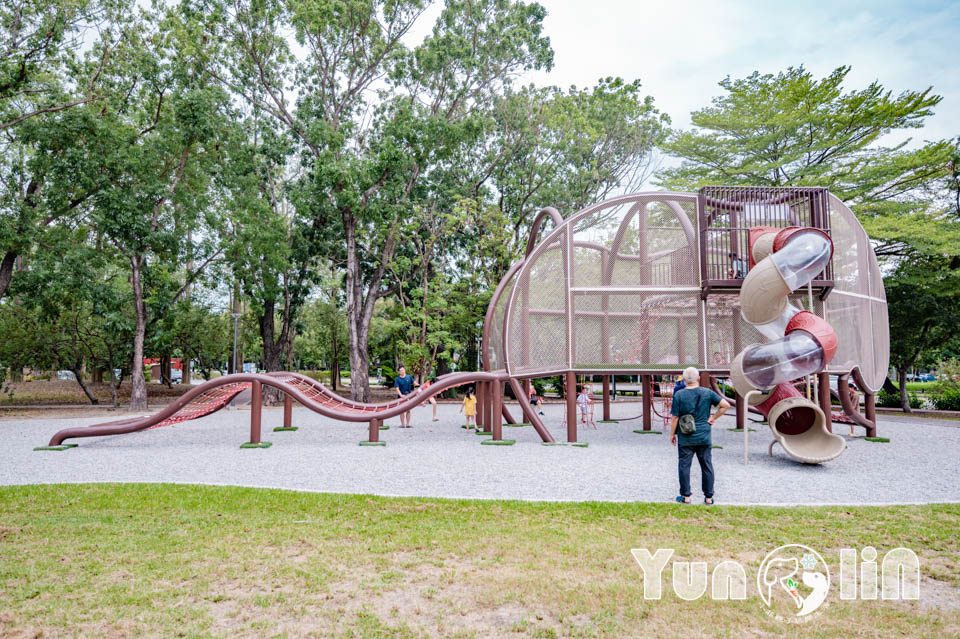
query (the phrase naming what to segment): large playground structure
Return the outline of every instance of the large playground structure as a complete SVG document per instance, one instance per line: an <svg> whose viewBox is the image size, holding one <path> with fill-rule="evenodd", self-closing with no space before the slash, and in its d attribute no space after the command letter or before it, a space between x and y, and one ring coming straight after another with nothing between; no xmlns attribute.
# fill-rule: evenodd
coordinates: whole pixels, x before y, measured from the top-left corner
<svg viewBox="0 0 960 639"><path fill-rule="evenodd" d="M263 384L278 388L284 394L284 427L292 429L292 401L333 419L369 424L368 444L378 444L383 422L454 386L477 385L479 427L502 441L502 422L516 423L503 401L508 383L527 421L545 443L554 443L553 436L526 397L531 379L562 374L566 385L566 440L577 443L576 388L578 376L602 376L603 420L610 420L610 381L613 374L639 375L642 382L642 428L651 431L655 375L676 375L690 365L701 370L701 385L717 388L716 378L730 378L736 391L736 426L746 431L748 410L765 416L775 440L792 458L810 464L835 459L847 447L843 438L832 434L831 375L838 376L837 393L845 419L866 429L867 436L876 436L875 395L886 377L889 361L889 327L882 279L870 240L852 212L824 187L704 187L698 193L652 192L627 195L600 202L564 219L555 208L545 208L535 217L524 258L513 264L494 291L482 328L482 371L445 374L427 389L387 403L367 404L343 398L311 378L295 373L225 375L196 386L156 415L63 430L54 435L48 447L63 448L66 439L127 433L203 417L225 406L240 392L251 388L250 443L259 446ZM851 376L865 396L865 415L861 415L847 391ZM809 397L795 388L797 380L816 379Z"/></svg>

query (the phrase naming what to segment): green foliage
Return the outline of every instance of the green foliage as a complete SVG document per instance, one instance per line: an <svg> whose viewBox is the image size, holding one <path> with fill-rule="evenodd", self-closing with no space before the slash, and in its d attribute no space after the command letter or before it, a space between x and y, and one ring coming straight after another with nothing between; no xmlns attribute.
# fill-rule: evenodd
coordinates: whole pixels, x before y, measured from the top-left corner
<svg viewBox="0 0 960 639"><path fill-rule="evenodd" d="M695 130L673 134L664 150L684 160L679 167L666 169L659 174L660 182L672 188L694 188L708 184L826 186L841 199L852 205L872 239L881 242L878 253L903 250L904 245L924 244L931 249L959 243L958 219L945 219L930 207L929 187L946 173L952 150L948 141L934 142L918 148L908 148L905 142L892 146L882 146L883 137L892 131L920 128L942 98L929 90L904 92L895 97L876 81L864 88L845 91L843 85L851 67L842 66L818 81L802 66L775 75L755 73L743 79L726 78L718 84L726 93L714 99L712 106L691 113Z"/></svg>
<svg viewBox="0 0 960 639"><path fill-rule="evenodd" d="M960 358L953 357L939 361L937 368L938 383L943 391L954 390L960 390Z"/></svg>
<svg viewBox="0 0 960 639"><path fill-rule="evenodd" d="M901 399L899 392L895 393L891 393L884 390L880 390L876 399L876 405L880 407L891 408L902 408ZM921 409L923 402L916 393L910 392L908 395L909 406L913 409Z"/></svg>
<svg viewBox="0 0 960 639"><path fill-rule="evenodd" d="M941 393L931 395L931 402L936 409L941 410L960 411L960 388L948 388Z"/></svg>
<svg viewBox="0 0 960 639"><path fill-rule="evenodd" d="M954 266L954 259L934 256L918 258L901 263L885 281L891 336L891 363L900 370L910 370L925 351L953 342L960 329L960 269Z"/></svg>
<svg viewBox="0 0 960 639"><path fill-rule="evenodd" d="M547 390L548 385L546 380L540 378L536 378L531 381L532 386L535 390L538 397L543 398Z"/></svg>

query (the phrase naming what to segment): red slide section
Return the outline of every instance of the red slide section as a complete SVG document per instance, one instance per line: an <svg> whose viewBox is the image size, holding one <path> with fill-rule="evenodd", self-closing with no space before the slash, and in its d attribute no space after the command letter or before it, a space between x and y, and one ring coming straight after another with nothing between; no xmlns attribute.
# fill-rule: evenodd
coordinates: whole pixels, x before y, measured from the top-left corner
<svg viewBox="0 0 960 639"><path fill-rule="evenodd" d="M376 404L357 402L340 396L318 382L299 373L283 372L264 374L240 373L216 378L193 388L162 410L152 415L125 419L84 427L69 428L57 432L50 441L49 446L60 446L66 439L123 434L175 424L212 414L230 403L235 396L257 382L277 388L307 408L332 419L354 422L382 421L410 410L449 388L477 382L505 382L508 378L503 371L490 372L461 372L441 376L428 388L390 402ZM541 427L536 429L544 441L554 441L549 433Z"/></svg>

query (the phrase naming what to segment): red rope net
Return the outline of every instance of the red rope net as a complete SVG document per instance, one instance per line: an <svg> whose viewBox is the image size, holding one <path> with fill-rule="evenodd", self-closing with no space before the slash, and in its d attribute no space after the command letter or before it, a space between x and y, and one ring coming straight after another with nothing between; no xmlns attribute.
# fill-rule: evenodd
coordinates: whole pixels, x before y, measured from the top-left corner
<svg viewBox="0 0 960 639"><path fill-rule="evenodd" d="M375 414L396 406L402 400L398 399L387 403L374 405L357 405L341 398L322 386L294 375L278 375L273 376L280 385L295 389L314 402L337 412L355 414ZM178 411L163 421L148 428L152 429L172 425L206 416L224 407L237 395L251 387L251 382L238 382L213 388L199 395Z"/></svg>
<svg viewBox="0 0 960 639"><path fill-rule="evenodd" d="M224 407L237 395L251 386L247 381L238 383L227 384L213 388L199 395L171 416L150 428L151 429L163 427L198 418L208 415Z"/></svg>

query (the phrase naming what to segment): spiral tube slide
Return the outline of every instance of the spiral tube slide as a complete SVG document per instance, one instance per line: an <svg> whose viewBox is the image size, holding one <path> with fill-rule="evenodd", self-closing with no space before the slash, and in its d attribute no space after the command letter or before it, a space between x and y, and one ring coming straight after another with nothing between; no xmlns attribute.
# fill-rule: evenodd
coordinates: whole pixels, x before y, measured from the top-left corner
<svg viewBox="0 0 960 639"><path fill-rule="evenodd" d="M740 298L743 318L772 341L764 344L753 344L744 349L731 363L731 378L738 393L743 396L755 389L762 392L750 398L750 403L765 416L776 439L787 454L801 462L814 464L833 460L846 449L844 438L827 431L825 416L821 408L801 395L789 381L822 371L834 356L838 343L836 333L823 318L789 304L788 296L792 291L807 284L825 268L832 256L833 246L829 237L819 229L794 227L783 229L756 227L750 231L751 260L755 263L742 284Z"/></svg>

